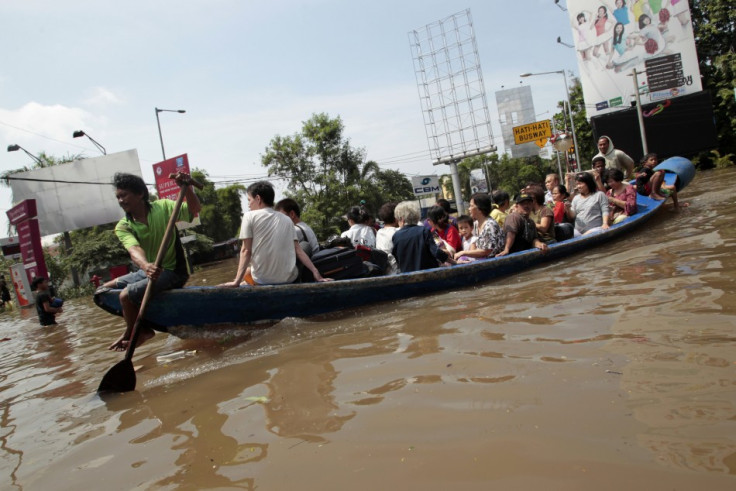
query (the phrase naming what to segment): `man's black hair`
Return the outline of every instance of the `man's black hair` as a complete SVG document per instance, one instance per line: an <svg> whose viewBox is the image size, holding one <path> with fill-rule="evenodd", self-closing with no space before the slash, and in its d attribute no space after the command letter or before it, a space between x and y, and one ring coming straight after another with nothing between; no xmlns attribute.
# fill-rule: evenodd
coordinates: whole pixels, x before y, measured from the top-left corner
<svg viewBox="0 0 736 491"><path fill-rule="evenodd" d="M32 291L36 291L38 289L38 285L48 279L45 277L34 277L31 283L31 289Z"/></svg>
<svg viewBox="0 0 736 491"><path fill-rule="evenodd" d="M113 178L113 185L118 189L129 191L138 195L142 195L145 202L149 203L149 193L148 188L142 178L136 175L125 173L116 173Z"/></svg>
<svg viewBox="0 0 736 491"><path fill-rule="evenodd" d="M273 207L274 204L275 192L271 183L266 181L258 181L248 186L246 192L252 197L260 196L261 200L269 207Z"/></svg>
<svg viewBox="0 0 736 491"><path fill-rule="evenodd" d="M297 202L290 198L285 198L276 203L275 210L278 211L283 211L287 213L287 214L293 211L297 217L300 217L300 208Z"/></svg>

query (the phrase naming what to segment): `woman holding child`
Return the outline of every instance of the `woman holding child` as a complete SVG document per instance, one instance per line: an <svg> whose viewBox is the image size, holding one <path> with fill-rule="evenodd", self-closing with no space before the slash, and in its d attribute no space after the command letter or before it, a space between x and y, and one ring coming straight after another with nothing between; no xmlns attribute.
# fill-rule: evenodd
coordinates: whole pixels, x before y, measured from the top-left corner
<svg viewBox="0 0 736 491"><path fill-rule="evenodd" d="M459 251L454 255L456 260L464 256L476 258L482 258L493 257L504 249L505 237L497 222L489 216L492 208L491 200L488 194L484 193L474 193L471 198L468 211L474 222L473 232L476 237L475 249Z"/></svg>

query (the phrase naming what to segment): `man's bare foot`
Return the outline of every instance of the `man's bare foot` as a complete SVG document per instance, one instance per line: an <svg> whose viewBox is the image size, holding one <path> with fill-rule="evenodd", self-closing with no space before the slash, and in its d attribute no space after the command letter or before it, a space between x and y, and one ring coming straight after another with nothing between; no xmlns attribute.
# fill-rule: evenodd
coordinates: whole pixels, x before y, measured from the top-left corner
<svg viewBox="0 0 736 491"><path fill-rule="evenodd" d="M124 351L128 349L129 343L129 339L124 339L124 333L113 343L108 347L108 350L119 351ZM151 328L138 327L141 329L136 346L136 348L140 346L145 342L155 336L155 332Z"/></svg>
<svg viewBox="0 0 736 491"><path fill-rule="evenodd" d="M648 196L651 198L658 201L662 201L666 199L667 198L658 194L652 193Z"/></svg>

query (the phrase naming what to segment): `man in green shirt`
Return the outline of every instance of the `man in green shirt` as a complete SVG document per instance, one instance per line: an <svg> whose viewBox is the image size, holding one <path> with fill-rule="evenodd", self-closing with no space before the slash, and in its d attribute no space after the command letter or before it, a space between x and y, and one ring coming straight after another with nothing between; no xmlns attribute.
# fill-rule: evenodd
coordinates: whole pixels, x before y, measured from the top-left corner
<svg viewBox="0 0 736 491"><path fill-rule="evenodd" d="M153 295L165 290L182 287L189 278L183 248L176 234L167 249L161 267L156 267L155 260L166 230L169 219L175 207L175 201L162 199L151 202L146 184L140 177L132 174L117 173L114 177L115 195L126 216L118 222L115 228L115 233L130 255L131 261L141 269L137 271L114 279L103 285L110 288L121 288L120 301L126 325L126 332L109 346L109 350L122 351L127 349L140 304L143 298L149 279L155 280L153 287ZM187 186L186 202L182 204L178 220L191 222L201 209L200 203L191 186ZM141 344L155 335L153 330L142 325L137 345ZM181 186L190 182L190 175L180 172L175 177L176 182Z"/></svg>

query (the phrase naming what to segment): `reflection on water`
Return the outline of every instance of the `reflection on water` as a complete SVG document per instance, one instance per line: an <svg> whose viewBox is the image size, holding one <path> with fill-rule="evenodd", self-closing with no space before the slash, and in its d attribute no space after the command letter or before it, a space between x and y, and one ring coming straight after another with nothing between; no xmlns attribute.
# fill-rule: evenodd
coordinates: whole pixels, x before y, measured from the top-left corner
<svg viewBox="0 0 736 491"><path fill-rule="evenodd" d="M632 237L538 269L478 287L305 319L287 319L247 337L181 340L162 333L135 352L138 391L100 400L94 393L102 375L123 356L104 349L123 327L121 321L99 310L87 299L69 302L57 328L38 327L35 312L17 311L0 315L0 371L0 466L3 489L75 489L93 482L116 489L294 489L458 488L486 489L491 485L519 489L619 489L630 486L630 475L645 489L732 489L736 483L736 359L735 354L736 278L736 203L725 201L736 171L701 174L683 194L693 206L678 215L665 210ZM192 284L214 284L231 278L234 260L205 267L193 276ZM182 351L190 352L186 357L161 356Z"/></svg>

